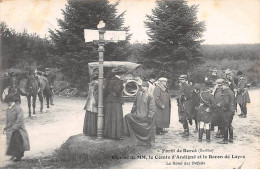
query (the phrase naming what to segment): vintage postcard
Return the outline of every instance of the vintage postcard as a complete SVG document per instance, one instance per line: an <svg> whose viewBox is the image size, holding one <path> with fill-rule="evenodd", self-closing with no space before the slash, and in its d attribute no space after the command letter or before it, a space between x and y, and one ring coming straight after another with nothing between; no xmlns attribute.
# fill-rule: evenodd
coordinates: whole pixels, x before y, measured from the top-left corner
<svg viewBox="0 0 260 172"><path fill-rule="evenodd" d="M153 169L260 169L260 116L260 0L90 0L0 0L0 45L1 69L0 154L0 169Z"/></svg>

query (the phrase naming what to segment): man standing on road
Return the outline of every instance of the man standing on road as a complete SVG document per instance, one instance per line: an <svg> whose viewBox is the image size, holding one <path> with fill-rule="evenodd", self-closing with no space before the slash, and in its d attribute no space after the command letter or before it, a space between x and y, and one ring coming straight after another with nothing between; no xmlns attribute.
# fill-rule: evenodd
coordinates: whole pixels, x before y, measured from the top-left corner
<svg viewBox="0 0 260 172"><path fill-rule="evenodd" d="M222 122L224 129L224 137L223 141L219 142L221 144L227 144L229 142L233 143L233 129L232 124L233 116L235 112L234 104L235 100L235 96L233 92L229 87L229 83L226 81L224 81L223 84L223 93L221 102L222 106L221 107L223 112L221 116ZM228 133L229 134L229 141L228 139Z"/></svg>
<svg viewBox="0 0 260 172"><path fill-rule="evenodd" d="M215 83L216 83L215 87L213 92L214 96L217 106L217 107L213 113L212 125L214 126L218 126L218 130L216 134L216 138L223 138L224 131L223 124L221 118L223 111L223 87L222 85L224 81L224 79L217 79Z"/></svg>
<svg viewBox="0 0 260 172"><path fill-rule="evenodd" d="M204 126L206 130L206 141L209 142L210 142L210 134L211 128L210 128L212 120L212 115L213 109L215 105L215 100L213 94L212 96L212 92L214 88L214 86L212 82L207 82L206 85L206 89L199 94L200 102L199 100L200 104L198 110L198 118L200 122L199 123L199 143L200 141L201 143L204 130Z"/></svg>
<svg viewBox="0 0 260 172"><path fill-rule="evenodd" d="M179 122L182 123L184 130L184 135L187 136L189 135L189 131L188 120L191 126L192 124L192 120L191 116L192 112L192 99L191 101L192 95L192 91L190 87L187 82L187 77L186 75L182 75L179 77L180 87L178 98L178 106Z"/></svg>
<svg viewBox="0 0 260 172"><path fill-rule="evenodd" d="M198 132L198 117L197 112L198 114L197 107L199 107L200 103L200 86L199 84L195 84L194 86L194 90L192 90L192 119L196 120L195 121L195 131L193 132Z"/></svg>
<svg viewBox="0 0 260 172"><path fill-rule="evenodd" d="M50 73L50 72L49 68L45 68L45 74L43 76L47 78L50 85L50 92L51 90L50 99L50 104L53 105L54 105L53 98L54 93L53 90L54 81L56 76L54 75L56 74Z"/></svg>
<svg viewBox="0 0 260 172"><path fill-rule="evenodd" d="M163 131L164 128L169 128L170 121L171 105L170 97L168 92L167 85L167 78L159 78L158 82L154 90L154 99L156 107L155 119L156 133L160 135L164 133L162 132L166 132L168 131Z"/></svg>
<svg viewBox="0 0 260 172"><path fill-rule="evenodd" d="M250 103L250 99L247 88L247 82L245 78L243 76L242 72L240 71L237 73L238 77L238 86L237 90L236 103L239 104L241 110L241 114L239 116L242 118L246 118L247 116L247 103Z"/></svg>

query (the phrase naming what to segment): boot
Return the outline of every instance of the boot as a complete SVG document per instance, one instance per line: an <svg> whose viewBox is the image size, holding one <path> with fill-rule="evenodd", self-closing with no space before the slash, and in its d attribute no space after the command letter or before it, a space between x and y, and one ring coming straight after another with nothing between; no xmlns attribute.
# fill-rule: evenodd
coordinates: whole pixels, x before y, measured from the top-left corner
<svg viewBox="0 0 260 172"><path fill-rule="evenodd" d="M201 142L202 142L203 132L204 129L203 128L199 128L199 135L198 133L199 137L198 141Z"/></svg>
<svg viewBox="0 0 260 172"><path fill-rule="evenodd" d="M229 142L232 143L233 143L233 129L232 124L229 128Z"/></svg>
<svg viewBox="0 0 260 172"><path fill-rule="evenodd" d="M219 142L221 144L228 144L228 127L225 127L224 132L224 137L223 141Z"/></svg>
<svg viewBox="0 0 260 172"><path fill-rule="evenodd" d="M185 129L184 134L185 136L189 136L189 129Z"/></svg>
<svg viewBox="0 0 260 172"><path fill-rule="evenodd" d="M206 141L208 142L212 141L210 139L210 130L206 130Z"/></svg>

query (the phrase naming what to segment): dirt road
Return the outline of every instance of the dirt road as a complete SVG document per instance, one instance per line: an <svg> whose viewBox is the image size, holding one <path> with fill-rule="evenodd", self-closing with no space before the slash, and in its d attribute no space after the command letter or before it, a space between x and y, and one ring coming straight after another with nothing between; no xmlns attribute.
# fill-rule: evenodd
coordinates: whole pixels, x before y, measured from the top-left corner
<svg viewBox="0 0 260 172"><path fill-rule="evenodd" d="M260 91L259 89L250 91L250 94L252 102L248 106L248 118L243 119L236 116L234 118L234 137L235 141L233 144L221 145L216 143L221 139L215 139L214 136L215 132L212 133L212 142L210 143L202 142L202 144L197 142L197 133L193 133L194 126L192 126L191 135L187 138L182 136L178 133L182 132L182 127L178 120L176 101L172 98L172 110L171 123L169 131L166 135L158 136L156 137L156 141L150 150L146 155L154 158L154 159L141 160L140 159L134 160L124 164L121 164L110 168L207 168L211 167L226 168L237 168L243 163L243 168L259 168L259 156L260 146L259 142L260 134L260 117L259 119L260 103L259 99ZM24 111L25 125L28 132L31 146L31 150L25 153L25 158L31 159L35 157L50 155L53 151L61 146L70 136L82 133L82 129L85 112L83 109L85 102L85 98L77 98L55 97L55 106L54 104L47 113L45 108L43 113L39 113L39 101L37 104L36 117L29 119L27 117L28 115L27 100L23 98L21 106ZM155 158L166 158L169 156L177 155L198 156L203 154L198 152L201 149L205 150L204 155L212 155L216 156L229 155L239 156L239 158L230 158L227 165L227 159L215 159L217 158L199 160L197 159L174 159L155 159ZM2 167L10 163L7 156L4 155L5 151L5 135L0 134L0 166ZM5 124L5 111L7 107L6 104L1 104L0 128L1 132ZM176 151L178 150L188 149L194 152L170 153L163 153L163 150ZM132 103L125 103L124 108L124 114L130 113ZM184 164L174 165L181 162L192 163L194 161L199 165L193 165L185 166ZM213 150L213 152L206 152Z"/></svg>

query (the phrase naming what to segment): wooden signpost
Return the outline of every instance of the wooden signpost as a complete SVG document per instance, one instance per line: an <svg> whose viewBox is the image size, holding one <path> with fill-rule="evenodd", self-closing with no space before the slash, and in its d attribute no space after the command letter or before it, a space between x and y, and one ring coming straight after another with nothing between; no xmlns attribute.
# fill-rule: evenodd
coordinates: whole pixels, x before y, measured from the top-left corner
<svg viewBox="0 0 260 172"><path fill-rule="evenodd" d="M104 131L103 127L104 121L104 115L103 111L104 107L103 102L103 82L104 78L103 73L103 68L104 54L105 50L104 47L105 43L122 41L126 40L126 31L106 31L105 28L105 23L101 20L97 26L98 30L84 29L84 34L85 42L89 42L96 41L98 42L99 62L99 75L98 79L99 83L99 90L98 109L97 129L97 138L102 140Z"/></svg>

